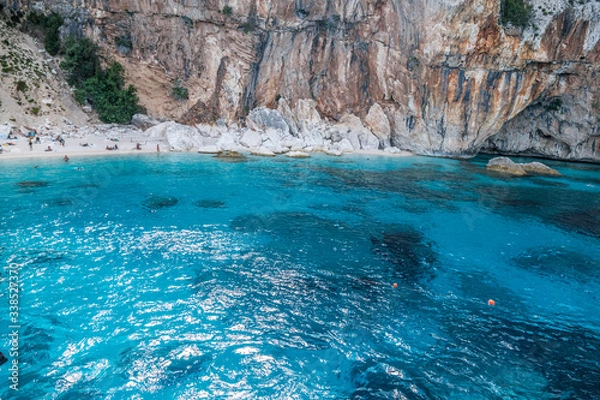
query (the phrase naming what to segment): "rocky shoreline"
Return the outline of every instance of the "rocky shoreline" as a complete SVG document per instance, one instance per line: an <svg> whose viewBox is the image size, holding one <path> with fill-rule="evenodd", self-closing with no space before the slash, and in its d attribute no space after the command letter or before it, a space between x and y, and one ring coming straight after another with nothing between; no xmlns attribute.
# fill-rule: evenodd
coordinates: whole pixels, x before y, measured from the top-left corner
<svg viewBox="0 0 600 400"><path fill-rule="evenodd" d="M277 110L261 107L252 110L246 118L244 127L234 124L227 125L223 120L213 125L205 124L197 124L193 126L179 124L173 121L162 122L140 115L134 116L133 123L142 129L146 128L144 136L155 139L164 138L172 151L192 151L197 150L203 153L215 153L221 151L249 151L264 155L270 155L286 153L293 151L309 152L320 152L337 156L358 151L383 151L389 154L407 153L391 145L390 136L390 128L382 123L365 126L359 118L351 114L346 114L337 122L324 121L317 112L315 102L309 100L299 101L292 110L284 100L280 100Z"/></svg>

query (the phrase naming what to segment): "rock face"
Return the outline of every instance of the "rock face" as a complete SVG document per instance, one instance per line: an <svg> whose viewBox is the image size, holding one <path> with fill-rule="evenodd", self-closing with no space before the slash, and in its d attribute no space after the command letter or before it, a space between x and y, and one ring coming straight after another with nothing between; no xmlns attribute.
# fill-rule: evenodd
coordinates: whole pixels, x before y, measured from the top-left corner
<svg viewBox="0 0 600 400"><path fill-rule="evenodd" d="M324 136L313 133L325 124L334 125L330 133L340 152L347 148L395 147L423 154L471 156L480 151L543 155L565 159L600 161L600 134L597 121L600 116L600 62L600 4L594 1L532 0L532 23L524 30L499 25L500 0L342 0L335 2L264 0L229 0L226 4L233 12L223 12L223 2L192 0L150 1L146 0L0 0L9 9L55 10L65 17L64 33L81 30L125 66L128 80L138 87L140 97L149 114L169 118L188 124L212 124L221 119L230 125L241 122L248 113L249 129L269 127L263 140L271 149L283 144L293 149L296 138L318 149ZM171 94L176 82L189 90L189 100L176 101ZM133 48L125 52L115 46L117 37L129 37ZM358 128L356 133L336 141L344 127ZM270 120L268 109L277 109L283 120ZM287 110L281 106L281 100L286 100Z"/></svg>

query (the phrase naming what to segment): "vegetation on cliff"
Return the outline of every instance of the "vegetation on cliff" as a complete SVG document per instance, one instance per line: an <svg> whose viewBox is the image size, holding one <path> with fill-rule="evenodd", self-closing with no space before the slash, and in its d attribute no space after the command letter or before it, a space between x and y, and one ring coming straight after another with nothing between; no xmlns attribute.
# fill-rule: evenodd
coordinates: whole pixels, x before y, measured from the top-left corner
<svg viewBox="0 0 600 400"><path fill-rule="evenodd" d="M501 3L500 15L501 23L504 25L512 25L516 27L524 28L529 25L531 17L531 6L526 4L523 0L502 0Z"/></svg>
<svg viewBox="0 0 600 400"><path fill-rule="evenodd" d="M75 97L78 102L82 104L89 102L98 113L101 121L108 123L129 123L133 115L140 111L136 89L131 85L125 88L124 69L118 62L112 62L106 69L102 68L97 46L88 38L69 37L64 42L64 60L61 64L61 68L67 72L67 79L69 83L76 87Z"/></svg>
<svg viewBox="0 0 600 400"><path fill-rule="evenodd" d="M54 12L46 15L33 12L27 15L27 20L30 30L41 29L44 37L44 45L45 49L49 54L54 56L58 54L61 48L61 43L59 33L59 29L63 24L63 20L62 16Z"/></svg>

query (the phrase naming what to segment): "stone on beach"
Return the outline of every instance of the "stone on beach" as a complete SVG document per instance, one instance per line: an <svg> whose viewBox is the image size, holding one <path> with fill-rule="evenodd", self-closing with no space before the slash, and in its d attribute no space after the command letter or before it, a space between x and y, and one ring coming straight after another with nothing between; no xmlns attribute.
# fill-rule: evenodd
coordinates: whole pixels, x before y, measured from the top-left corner
<svg viewBox="0 0 600 400"><path fill-rule="evenodd" d="M272 151L267 148L261 147L260 148L252 150L251 153L251 155L258 156L271 157L277 155Z"/></svg>
<svg viewBox="0 0 600 400"><path fill-rule="evenodd" d="M156 138L166 138L172 151L187 151L204 146L204 142L203 138L195 127L180 124L170 121L152 127L146 130L143 134L147 137Z"/></svg>
<svg viewBox="0 0 600 400"><path fill-rule="evenodd" d="M251 149L255 149L259 147L262 143L262 139L260 133L256 131L249 129L245 131L240 139L240 144L247 147Z"/></svg>
<svg viewBox="0 0 600 400"><path fill-rule="evenodd" d="M203 154L216 154L222 151L221 150L218 146L213 145L209 145L207 146L202 146L198 149L198 153Z"/></svg>

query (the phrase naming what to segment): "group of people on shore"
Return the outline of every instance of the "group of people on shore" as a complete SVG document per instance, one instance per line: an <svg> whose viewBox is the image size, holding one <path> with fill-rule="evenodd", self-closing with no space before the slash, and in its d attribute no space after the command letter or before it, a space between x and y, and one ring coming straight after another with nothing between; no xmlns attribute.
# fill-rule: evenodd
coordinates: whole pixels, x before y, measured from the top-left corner
<svg viewBox="0 0 600 400"><path fill-rule="evenodd" d="M42 139L35 130L32 130L27 132L24 136L27 141L30 151L34 151L34 145L43 144ZM59 146L65 147L66 142L62 135L58 135L57 137L50 137L51 142L58 142ZM106 150L112 151L120 149L117 143L113 145L107 145ZM47 144L47 146L44 150L44 152L51 152L55 151L53 148L52 144ZM7 139L20 139L11 132L7 135ZM137 150L142 150L142 144L138 142L134 149ZM80 142L80 146L85 147L93 146L93 144L85 143L81 144ZM158 143L156 146L156 151L160 153L160 146ZM64 162L69 161L69 157L65 155L64 158ZM15 147L16 143L9 143L4 145L11 145ZM0 155L4 150L1 145L0 147ZM115 138L110 140L114 142L119 140Z"/></svg>
<svg viewBox="0 0 600 400"><path fill-rule="evenodd" d="M40 136L35 136L35 140L30 135L28 143L31 152L33 149L33 145L36 144L41 144L41 141ZM64 139L60 134L55 140L59 142L59 144L63 147L65 147L65 141ZM49 152L53 151L52 146L48 144L47 149L43 151Z"/></svg>

